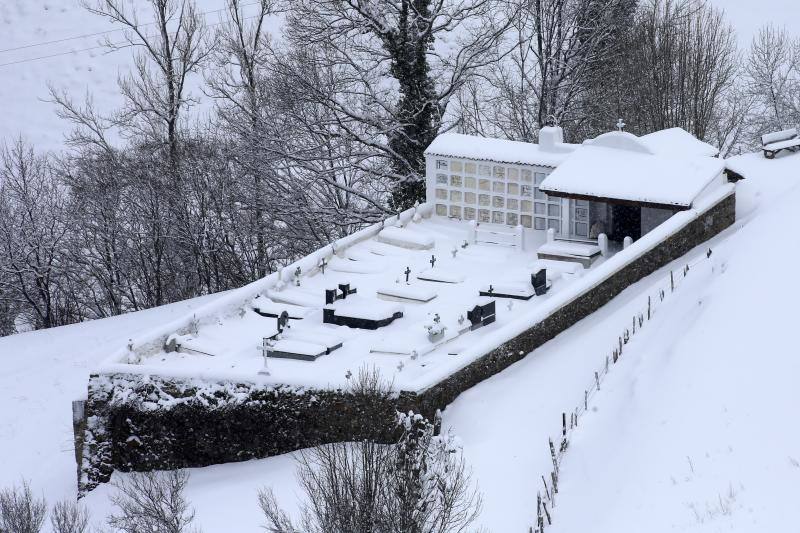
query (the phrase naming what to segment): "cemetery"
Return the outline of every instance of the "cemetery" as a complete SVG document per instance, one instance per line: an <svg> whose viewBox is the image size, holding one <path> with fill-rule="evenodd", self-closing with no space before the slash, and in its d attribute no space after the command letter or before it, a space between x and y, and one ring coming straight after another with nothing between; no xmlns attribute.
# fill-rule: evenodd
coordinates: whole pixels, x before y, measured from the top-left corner
<svg viewBox="0 0 800 533"><path fill-rule="evenodd" d="M441 211L435 191L428 201L336 241L262 279L223 296L185 318L163 326L114 353L90 378L85 425L81 491L106 481L114 469L196 466L282 453L329 441L387 434L394 409L431 416L468 388L509 366L610 301L625 288L724 230L735 221L735 185L724 179L723 164L706 154L693 154L685 164L672 162L671 171L697 170L693 176L681 174L667 196L659 180L638 183L623 171L605 188L579 177L595 157L634 161L638 171L661 167L665 156L652 153L648 143L621 131L593 144L534 150L515 169L507 167L493 176L489 189L503 196L504 216L472 216L466 209ZM364 399L353 392L358 374L366 369L377 372L394 390L392 404L364 408ZM205 437L202 456L180 452L175 443L193 447L199 430ZM484 163L467 164L462 155L461 166L447 159L448 172L480 171ZM522 210L520 193L530 193L531 215L508 212L508 205ZM559 167L525 172L533 158ZM498 146L494 140L476 152L485 158ZM427 176L435 190L441 170ZM502 142L496 159L511 155ZM679 133L680 141L699 148ZM609 225L592 218L599 213ZM581 163L570 167L570 155Z"/></svg>
<svg viewBox="0 0 800 533"><path fill-rule="evenodd" d="M225 373L283 383L347 387L347 371L354 372L366 365L373 366L402 389L434 369L443 369L459 359L457 354L466 346L475 344L482 333L512 320L520 314L543 306L551 296L579 281L588 270L579 263L539 259L534 251L521 250L513 244L469 243L470 224L435 216L412 221L403 228L392 226L370 238L326 259L324 273L321 267L306 275L297 267L283 270L280 282L256 295L236 313L193 327L188 332L173 335L163 349L139 358L129 371ZM601 264L610 257L600 257L594 264ZM420 246L425 242L433 243L428 249Z"/></svg>

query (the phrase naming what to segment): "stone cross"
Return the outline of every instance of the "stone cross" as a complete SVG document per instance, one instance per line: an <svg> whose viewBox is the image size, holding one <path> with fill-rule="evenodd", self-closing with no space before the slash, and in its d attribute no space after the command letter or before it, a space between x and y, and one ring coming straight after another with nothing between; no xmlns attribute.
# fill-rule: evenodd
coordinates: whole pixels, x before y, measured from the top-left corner
<svg viewBox="0 0 800 533"><path fill-rule="evenodd" d="M411 272L410 268L407 266L404 272L405 276L405 280L408 285L409 282L409 276Z"/></svg>
<svg viewBox="0 0 800 533"><path fill-rule="evenodd" d="M432 268L436 267L435 266L436 260L435 255L432 255L431 258L430 263Z"/></svg>
<svg viewBox="0 0 800 533"><path fill-rule="evenodd" d="M258 373L266 375L270 375L268 364L268 355L272 348L273 344L271 339L265 336L262 341L262 346L258 348L262 353L264 360L264 368Z"/></svg>
<svg viewBox="0 0 800 533"><path fill-rule="evenodd" d="M327 265L327 263L324 257L322 258L321 258L319 266L323 275L325 274L325 268Z"/></svg>
<svg viewBox="0 0 800 533"><path fill-rule="evenodd" d="M621 132L625 130L624 129L626 125L623 120L622 118L619 118L616 124L617 129Z"/></svg>

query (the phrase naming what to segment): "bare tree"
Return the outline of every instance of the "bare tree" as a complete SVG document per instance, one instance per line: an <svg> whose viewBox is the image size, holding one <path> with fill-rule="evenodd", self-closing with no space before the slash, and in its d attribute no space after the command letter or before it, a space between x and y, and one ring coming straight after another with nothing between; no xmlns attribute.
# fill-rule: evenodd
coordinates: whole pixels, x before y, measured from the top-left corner
<svg viewBox="0 0 800 533"><path fill-rule="evenodd" d="M50 519L52 529L54 533L87 533L89 530L89 514L87 510L76 503L64 500L56 503L53 508Z"/></svg>
<svg viewBox="0 0 800 533"><path fill-rule="evenodd" d="M185 497L184 493L189 477L183 469L165 472L133 472L114 484L118 492L110 498L118 512L109 517L108 522L111 527L126 533L152 532L157 533L183 533L191 531L194 513Z"/></svg>
<svg viewBox="0 0 800 533"><path fill-rule="evenodd" d="M490 52L501 36L508 22L507 14L497 3L489 0L447 1L419 0L384 0L366 2L358 0L303 0L293 3L289 18L289 37L294 46L311 51L318 61L337 66L340 89L333 94L321 86L309 84L302 71L295 72L296 86L314 95L319 103L331 111L340 132L356 140L364 150L386 163L382 171L393 180L390 203L392 209L404 209L423 198L424 150L440 130L448 103L462 84L490 60ZM451 41L448 45L437 46L438 39ZM355 123L366 128L350 127Z"/></svg>
<svg viewBox="0 0 800 533"><path fill-rule="evenodd" d="M706 138L718 107L733 84L739 59L733 30L725 20L722 12L709 5L703 0L650 0L639 10L629 46L631 53L626 78L631 96L626 119L632 130L641 134L672 127L682 127L702 140Z"/></svg>
<svg viewBox="0 0 800 533"><path fill-rule="evenodd" d="M471 477L451 434L436 437L433 425L419 415L409 414L400 417L401 437L397 444L382 445L369 441L325 445L301 454L299 461L299 477L307 498L302 510L300 525L296 526L278 504L270 489L259 492L259 502L267 521L265 529L271 533L293 533L301 531L309 533L337 532L360 533L440 533L465 531L477 519L481 506L481 498L472 485Z"/></svg>
<svg viewBox="0 0 800 533"><path fill-rule="evenodd" d="M800 38L792 39L785 30L770 25L763 27L753 39L746 63L746 91L755 100L756 112L754 118L755 135L796 126L800 123Z"/></svg>
<svg viewBox="0 0 800 533"><path fill-rule="evenodd" d="M130 134L134 133L154 143L166 143L170 167L175 169L178 159L179 130L183 111L195 102L187 92L187 78L198 70L200 64L207 56L210 48L202 15L197 12L194 2L187 0L148 0L154 20L149 24L143 24L134 10L127 8L125 0L98 0L92 3L87 0L83 4L90 12L107 18L127 29L123 43L106 40L106 45L111 49L132 48L136 51L133 75L120 78L119 87L126 100L126 106L114 121Z"/></svg>
<svg viewBox="0 0 800 533"><path fill-rule="evenodd" d="M47 511L45 499L39 499L34 496L28 483L24 480L20 487L16 487L0 490L0 531L12 533L37 533L41 530Z"/></svg>
<svg viewBox="0 0 800 533"><path fill-rule="evenodd" d="M21 307L28 324L35 328L44 328L73 322L81 318L79 310L75 308L65 247L70 227L67 217L66 192L52 170L50 162L46 157L36 155L31 147L20 139L12 145L0 147L0 251L0 280L3 297L15 299Z"/></svg>

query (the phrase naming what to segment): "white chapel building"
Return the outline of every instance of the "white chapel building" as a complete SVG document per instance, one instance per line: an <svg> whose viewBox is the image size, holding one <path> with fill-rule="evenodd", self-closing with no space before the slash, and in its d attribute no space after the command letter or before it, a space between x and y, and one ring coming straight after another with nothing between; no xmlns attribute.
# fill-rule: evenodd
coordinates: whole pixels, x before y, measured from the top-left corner
<svg viewBox="0 0 800 533"><path fill-rule="evenodd" d="M714 188L726 182L724 161L717 157L719 151L678 127L639 137L621 130L607 133L578 145L564 143L561 127L542 127L537 144L450 133L439 135L426 150L426 200L433 205L435 215L493 225L520 226L525 233L553 231L557 239L592 243L603 233L612 241L622 242L626 236L636 240L678 211L691 208L695 201Z"/></svg>

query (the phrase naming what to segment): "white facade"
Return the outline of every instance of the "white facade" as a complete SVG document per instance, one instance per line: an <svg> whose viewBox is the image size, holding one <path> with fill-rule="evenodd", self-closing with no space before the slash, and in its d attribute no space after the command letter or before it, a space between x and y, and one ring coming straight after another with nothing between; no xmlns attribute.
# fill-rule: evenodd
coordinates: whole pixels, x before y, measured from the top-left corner
<svg viewBox="0 0 800 533"><path fill-rule="evenodd" d="M488 223L516 226L521 225L525 228L544 230L551 227L560 232L562 202L558 199L549 200L537 187L553 168L473 160L434 155L428 155L427 160L427 199L433 204L436 215Z"/></svg>
<svg viewBox="0 0 800 533"><path fill-rule="evenodd" d="M681 130L675 128L640 138L624 132L611 132L578 146L563 143L560 127L548 127L540 131L540 145L446 133L438 137L426 151L426 171L427 201L433 205L435 215L500 225L520 226L532 232L553 229L560 238L594 241L601 232L620 241L623 236L645 234L680 209L685 209L705 190L719 184L722 162L708 155L714 149ZM642 205L633 217L621 207L605 203L607 199L629 200ZM557 176L568 185L566 192L552 185ZM548 189L559 193L558 197L545 194ZM551 179L545 179L557 169Z"/></svg>

